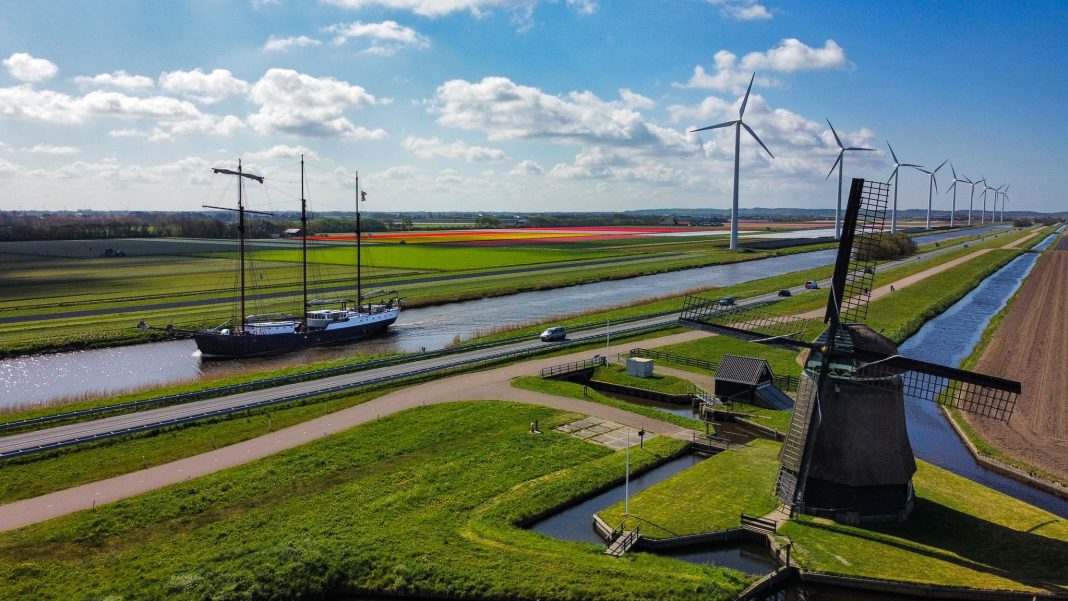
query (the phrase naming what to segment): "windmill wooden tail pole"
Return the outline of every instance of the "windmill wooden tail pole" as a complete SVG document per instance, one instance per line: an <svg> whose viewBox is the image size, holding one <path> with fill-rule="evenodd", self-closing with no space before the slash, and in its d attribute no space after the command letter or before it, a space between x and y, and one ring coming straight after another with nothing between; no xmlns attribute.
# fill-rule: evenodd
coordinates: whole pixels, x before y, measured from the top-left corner
<svg viewBox="0 0 1068 601"><path fill-rule="evenodd" d="M932 401L977 415L1008 421L1022 387L1018 382L905 357L899 353L895 344L863 323L873 287L878 247L884 231L889 184L853 179L821 335L808 343L801 320L767 311L773 303L725 308L695 297L688 298L679 322L687 326L764 344L802 350L805 362L792 418L782 449L775 494L792 512L822 516L849 523L905 520L911 511L915 500L912 479L916 465L905 422L905 402Z"/></svg>

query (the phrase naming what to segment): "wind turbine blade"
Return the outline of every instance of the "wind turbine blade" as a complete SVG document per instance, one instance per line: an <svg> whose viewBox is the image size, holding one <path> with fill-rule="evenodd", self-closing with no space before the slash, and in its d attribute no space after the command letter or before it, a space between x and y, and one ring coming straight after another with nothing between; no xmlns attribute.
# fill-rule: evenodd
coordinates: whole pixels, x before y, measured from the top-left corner
<svg viewBox="0 0 1068 601"><path fill-rule="evenodd" d="M740 107L739 116L739 121L744 115L744 113L754 80L755 80L755 71L752 76L743 99L742 103Z"/></svg>
<svg viewBox="0 0 1068 601"><path fill-rule="evenodd" d="M917 170L927 174L931 176L932 172L920 166L913 167Z"/></svg>
<svg viewBox="0 0 1068 601"><path fill-rule="evenodd" d="M840 139L828 118L827 117L827 122L838 145L841 149L845 149Z"/></svg>
<svg viewBox="0 0 1068 601"><path fill-rule="evenodd" d="M906 167L921 168L922 166L923 165L913 164L901 164L902 167Z"/></svg>
<svg viewBox="0 0 1068 601"><path fill-rule="evenodd" d="M950 163L952 175L953 175L954 180L955 182L958 178L956 173L955 172L954 164Z"/></svg>
<svg viewBox="0 0 1068 601"><path fill-rule="evenodd" d="M746 124L742 121L742 126L764 149L773 159L775 157L767 147L752 129Z"/></svg>
<svg viewBox="0 0 1068 601"><path fill-rule="evenodd" d="M828 179L840 162L845 151L843 150L839 152L839 153L835 161L830 170L824 180Z"/></svg>
<svg viewBox="0 0 1068 601"><path fill-rule="evenodd" d="M693 133L726 127L734 125L738 123L738 121L731 121L722 123L701 128L689 131Z"/></svg>
<svg viewBox="0 0 1068 601"><path fill-rule="evenodd" d="M895 176L898 172L900 165L895 165L895 166L887 181L888 184Z"/></svg>
<svg viewBox="0 0 1068 601"><path fill-rule="evenodd" d="M855 151L874 151L877 149L862 147L848 147L844 150Z"/></svg>
<svg viewBox="0 0 1068 601"><path fill-rule="evenodd" d="M955 189L956 183L960 180L956 180L956 178L948 189L947 187L947 194L951 191Z"/></svg>
<svg viewBox="0 0 1068 601"><path fill-rule="evenodd" d="M937 173L937 171L943 167L948 161L948 159L945 160L945 161L936 168L935 168L934 172Z"/></svg>
<svg viewBox="0 0 1068 601"><path fill-rule="evenodd" d="M932 182L936 193L939 193L939 190L936 177L934 173L932 173L931 176Z"/></svg>
<svg viewBox="0 0 1068 601"><path fill-rule="evenodd" d="M900 162L897 158L895 153L892 147L888 141L887 140L888 149L889 147L894 162L896 165L901 163Z"/></svg>

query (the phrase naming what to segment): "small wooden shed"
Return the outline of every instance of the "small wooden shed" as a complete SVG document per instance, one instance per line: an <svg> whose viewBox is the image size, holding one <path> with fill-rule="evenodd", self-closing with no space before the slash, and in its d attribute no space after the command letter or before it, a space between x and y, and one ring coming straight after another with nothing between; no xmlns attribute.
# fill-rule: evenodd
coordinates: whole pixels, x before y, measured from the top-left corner
<svg viewBox="0 0 1068 601"><path fill-rule="evenodd" d="M714 386L714 394L724 400L729 399L750 404L754 404L757 389L763 386L774 383L774 375L766 360L752 357L728 355L723 355L715 373Z"/></svg>

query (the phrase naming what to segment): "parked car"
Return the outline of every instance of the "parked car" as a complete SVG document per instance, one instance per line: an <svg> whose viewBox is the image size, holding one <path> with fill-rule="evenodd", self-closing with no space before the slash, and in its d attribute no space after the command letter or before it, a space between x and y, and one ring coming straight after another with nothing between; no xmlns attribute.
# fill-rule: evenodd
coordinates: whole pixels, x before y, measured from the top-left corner
<svg viewBox="0 0 1068 601"><path fill-rule="evenodd" d="M724 297L718 300L718 304L721 306L732 306L736 304L736 297Z"/></svg>
<svg viewBox="0 0 1068 601"><path fill-rule="evenodd" d="M778 291L778 296L781 297L791 297L792 295L791 291L787 289L782 289Z"/></svg>
<svg viewBox="0 0 1068 601"><path fill-rule="evenodd" d="M875 274L875 270L874 267L869 266L864 268L864 273L868 274L873 275Z"/></svg>
<svg viewBox="0 0 1068 601"><path fill-rule="evenodd" d="M804 286L805 288L810 290L819 289L819 287L817 281L811 280L807 281L806 281Z"/></svg>
<svg viewBox="0 0 1068 601"><path fill-rule="evenodd" d="M566 331L564 327L550 327L541 333L540 340L547 342L550 341L558 341L566 339Z"/></svg>

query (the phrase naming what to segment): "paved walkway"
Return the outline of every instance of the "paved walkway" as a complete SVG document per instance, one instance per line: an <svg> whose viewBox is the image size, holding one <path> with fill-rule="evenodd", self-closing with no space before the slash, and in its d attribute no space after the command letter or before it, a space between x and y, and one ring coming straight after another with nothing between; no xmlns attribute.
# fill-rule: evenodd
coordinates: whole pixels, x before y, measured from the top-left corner
<svg viewBox="0 0 1068 601"><path fill-rule="evenodd" d="M256 438L201 454L154 467L0 506L0 531L6 531L126 498L256 460L403 410L426 405L466 400L499 399L535 404L596 417L653 433L689 441L690 431L673 424L593 402L513 388L510 383L513 377L537 374L542 367L588 358L605 349L592 349L567 355L534 360L489 370L460 375L402 389L349 408ZM698 339L711 334L694 331L642 341L643 346L650 348ZM628 351L633 341L608 348L609 355Z"/></svg>

